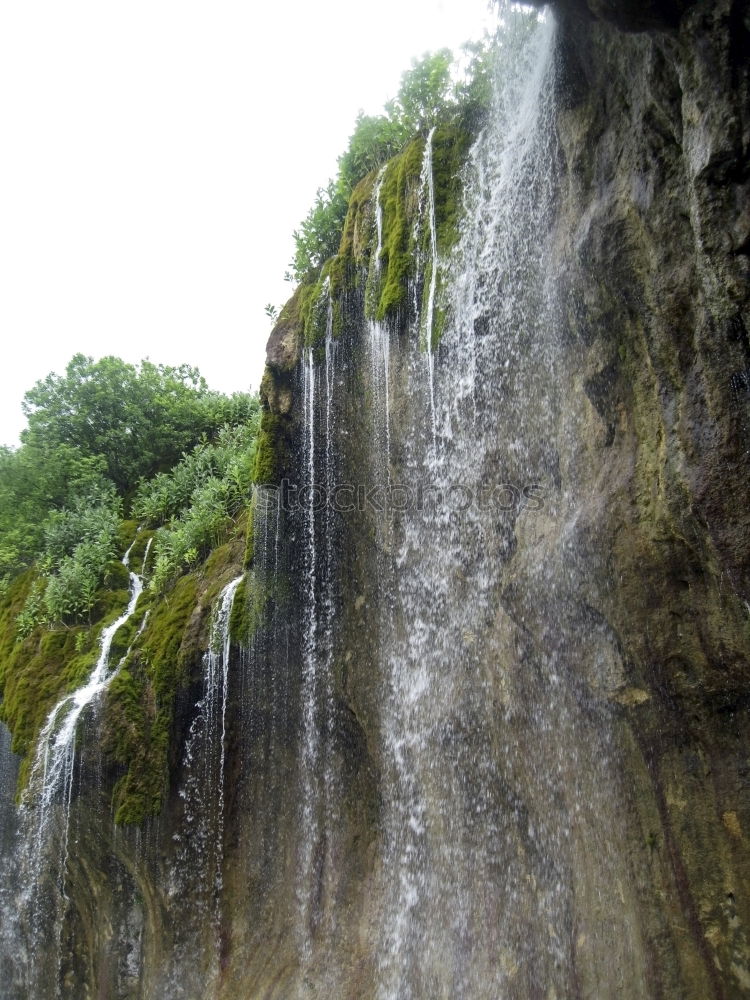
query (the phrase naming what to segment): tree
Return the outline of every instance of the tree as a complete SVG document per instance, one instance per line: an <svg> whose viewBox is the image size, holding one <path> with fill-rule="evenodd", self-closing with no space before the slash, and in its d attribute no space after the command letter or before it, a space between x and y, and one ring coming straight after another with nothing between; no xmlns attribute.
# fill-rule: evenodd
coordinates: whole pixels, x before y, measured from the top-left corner
<svg viewBox="0 0 750 1000"><path fill-rule="evenodd" d="M348 205L348 195L344 193L334 181L330 181L325 188L319 188L313 205L307 216L300 226L293 234L296 250L291 266L295 279L300 281L309 273L321 267L326 260L337 252Z"/></svg>
<svg viewBox="0 0 750 1000"><path fill-rule="evenodd" d="M411 69L402 76L401 85L396 99L385 106L390 116L408 134L426 134L448 108L452 107L451 93L452 87L451 69L453 61L452 54L449 49L442 49L434 53L425 53L421 60L414 60Z"/></svg>
<svg viewBox="0 0 750 1000"><path fill-rule="evenodd" d="M225 398L209 391L198 370L185 364L175 368L144 361L137 367L111 356L96 361L79 353L69 362L64 377L52 373L26 393L23 406L29 425L22 435L24 444L39 448L53 448L63 444L75 448L84 456L101 456L106 463L107 474L121 493L126 492L138 479L170 466L205 433L212 433L224 422Z"/></svg>
<svg viewBox="0 0 750 1000"><path fill-rule="evenodd" d="M339 189L348 196L356 183L373 170L379 167L399 152L410 136L408 130L403 123L385 115L367 116L360 112L356 120L354 131L350 138L347 150L339 159Z"/></svg>
<svg viewBox="0 0 750 1000"><path fill-rule="evenodd" d="M454 98L464 122L475 131L484 124L491 105L494 75L496 71L497 55L497 41L487 34L480 41L464 43L462 50L466 68L454 87Z"/></svg>
<svg viewBox="0 0 750 1000"><path fill-rule="evenodd" d="M80 498L99 495L106 490L106 462L99 456L85 456L75 447L65 444L46 447L38 444L24 444L20 449L0 448L0 580L8 577L31 563L43 545L45 522L50 512L58 510Z"/></svg>
<svg viewBox="0 0 750 1000"><path fill-rule="evenodd" d="M314 204L305 219L293 234L296 250L287 279L300 281L320 268L326 260L338 251L351 191L362 178L397 154L411 138L419 134L425 135L443 113L456 107L452 97L451 50L443 49L433 54L427 53L404 74L397 97L385 105L386 114L375 116L358 115L347 149L338 160L339 169L337 178L318 190Z"/></svg>

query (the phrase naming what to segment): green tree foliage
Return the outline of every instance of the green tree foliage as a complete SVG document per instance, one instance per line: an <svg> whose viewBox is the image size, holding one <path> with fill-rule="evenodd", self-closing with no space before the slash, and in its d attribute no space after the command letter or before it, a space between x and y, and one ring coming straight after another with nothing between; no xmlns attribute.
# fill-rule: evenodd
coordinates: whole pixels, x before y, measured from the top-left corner
<svg viewBox="0 0 750 1000"><path fill-rule="evenodd" d="M337 252L349 199L334 181L330 181L326 187L318 189L314 204L298 230L294 230L295 253L292 265L294 278L299 281L307 274L321 267L326 260Z"/></svg>
<svg viewBox="0 0 750 1000"><path fill-rule="evenodd" d="M476 89L469 91L468 83L454 84L454 62L450 50L442 49L435 53L427 53L403 75L397 96L386 104L384 115L368 116L360 111L346 150L339 159L337 178L318 191L315 203L298 230L294 231L295 253L288 279L302 281L309 274L318 270L327 259L338 251L350 194L358 182L371 171L381 166L402 150L407 143L417 135L425 135L439 119L446 119L458 113L462 96L475 100L480 92Z"/></svg>
<svg viewBox="0 0 750 1000"><path fill-rule="evenodd" d="M387 115L367 116L361 111L356 119L354 132L350 138L347 150L339 159L339 176L338 185L347 196L356 185L359 180L385 163L399 152L410 135L403 123Z"/></svg>
<svg viewBox="0 0 750 1000"><path fill-rule="evenodd" d="M460 109L461 117L472 132L477 132L484 125L491 106L494 80L498 61L498 40L493 43L487 35L483 40L462 45L462 57L466 67L455 84L454 94L456 106Z"/></svg>
<svg viewBox="0 0 750 1000"><path fill-rule="evenodd" d="M229 397L209 391L198 371L188 366L170 368L146 362L133 366L111 356L97 361L79 354L72 359L63 376L51 374L28 391L23 404L29 424L19 449L0 448L0 587L5 586L10 578L35 562L46 583L35 589L22 616L25 632L36 623L68 622L87 616L112 554L113 528L121 514L121 498L133 493L138 481L172 466L198 442L217 442L217 453L223 452L221 427L246 427L258 424L258 397L238 392Z"/></svg>
<svg viewBox="0 0 750 1000"><path fill-rule="evenodd" d="M420 133L425 135L446 112L450 113L455 104L452 82L453 55L447 48L434 53L426 53L421 60L414 60L411 69L403 75L397 98L386 105L389 116L400 128L408 139Z"/></svg>
<svg viewBox="0 0 750 1000"><path fill-rule="evenodd" d="M168 474L161 474L140 485L133 506L134 514L146 525L161 527L156 536L156 558L151 584L153 590L160 592L180 574L204 557L210 549L220 544L238 517L247 507L251 496L252 480L260 421L260 412L257 408L252 420L239 427L224 427L214 443L202 442Z"/></svg>
<svg viewBox="0 0 750 1000"><path fill-rule="evenodd" d="M72 510L64 510L50 518L45 529L45 554L43 567L48 575L43 600L44 607L42 620L50 625L84 617L90 613L107 566L117 556L117 537L121 514L121 502L113 490L109 496L92 499L89 503L81 502Z"/></svg>
<svg viewBox="0 0 750 1000"><path fill-rule="evenodd" d="M108 565L117 555L117 538L122 506L113 485L105 481L97 486L89 495L72 499L71 506L50 513L43 524L43 543L37 566L40 576L37 586L33 588L18 619L18 632L21 637L28 635L38 624L57 625L89 616Z"/></svg>
<svg viewBox="0 0 750 1000"><path fill-rule="evenodd" d="M46 520L49 513L83 497L90 496L106 488L106 461L100 456L87 456L71 445L61 444L50 446L37 443L25 445L19 449L0 448L0 581L30 565L42 547Z"/></svg>
<svg viewBox="0 0 750 1000"><path fill-rule="evenodd" d="M173 368L144 361L139 365L131 365L114 356L97 360L78 354L69 363L63 376L50 374L26 393L23 405L29 427L22 435L23 442L43 449L66 445L77 448L83 456L98 456L105 459L107 474L120 492L124 492L139 478L169 467L205 433L211 433L227 420L227 400L215 393L210 393L198 370L186 365Z"/></svg>

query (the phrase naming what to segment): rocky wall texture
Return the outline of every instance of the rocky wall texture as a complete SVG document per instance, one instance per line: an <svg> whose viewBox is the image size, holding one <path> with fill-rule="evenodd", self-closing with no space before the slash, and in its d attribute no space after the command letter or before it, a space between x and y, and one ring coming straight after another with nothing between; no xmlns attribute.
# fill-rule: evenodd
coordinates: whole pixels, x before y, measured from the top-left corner
<svg viewBox="0 0 750 1000"><path fill-rule="evenodd" d="M560 294L566 305L571 349L580 360L575 389L592 403L586 441L578 460L590 497L580 514L578 534L604 573L591 607L614 639L607 663L581 664L591 687L626 685L615 697L622 705L623 766L651 855L639 874L639 891L653 946L654 995L737 997L748 990L748 744L748 508L748 326L749 144L748 11L744 4L693 4L669 30L626 36L606 25L570 16L563 18L565 66L558 131L566 170L557 233L561 261ZM624 6L611 17L636 28Z"/></svg>
<svg viewBox="0 0 750 1000"><path fill-rule="evenodd" d="M737 2L632 4L559 1L549 133L538 137L545 204L523 252L479 276L469 324L475 356L461 342L460 289L472 240L452 231L467 136L434 135L435 240L445 268L433 285L424 190L425 137L355 191L339 258L287 304L269 341L258 474L260 484L411 482L425 467L449 482L541 484L542 509L431 524L400 510L390 519L371 505L329 515L282 507L276 493L261 491L245 561L251 572L238 591L224 720L221 803L199 775L200 739L201 663L196 655L175 712L168 801L160 818L138 831L100 833L111 795L95 756L82 768L60 961L43 982L63 981L62 997L373 998L730 998L750 995L750 515L749 34L747 6ZM528 268L544 274L536 294L509 307L511 276ZM240 570L236 543L211 594ZM475 209L478 259L488 239L481 210ZM192 631L207 630L204 606Z"/></svg>
<svg viewBox="0 0 750 1000"><path fill-rule="evenodd" d="M748 169L748 12L745 4L579 4L558 4L556 128L561 179L551 233L561 346L552 377L567 412L558 429L548 423L547 460L535 462L538 475L548 471L553 490L576 496L569 518L560 506L512 528L511 553L498 596L499 615L483 666L502 685L495 656L503 641L512 659L521 634L528 650L557 648L590 718L606 712L612 763L611 812L601 817L599 836L619 841L623 864L614 885L601 886L585 833L570 855L579 881L569 937L573 977L562 995L733 997L750 992L748 810L748 683L750 679L750 609L748 605L750 373L748 252L750 188ZM341 543L343 590L341 697L362 726L375 775L382 764L381 678L370 654L389 596L379 591L377 526L361 519L347 521ZM337 403L349 431L343 457L345 476L360 478L373 450L358 435L361 401L373 388L363 361L362 371L340 387ZM393 425L402 429L425 417L408 393L408 378L391 361ZM396 431L391 460L395 479L409 471ZM626 924L636 927L618 959L616 939ZM529 592L535 586L535 610L529 615ZM528 980L518 996L536 995ZM564 607L550 595L568 593Z"/></svg>

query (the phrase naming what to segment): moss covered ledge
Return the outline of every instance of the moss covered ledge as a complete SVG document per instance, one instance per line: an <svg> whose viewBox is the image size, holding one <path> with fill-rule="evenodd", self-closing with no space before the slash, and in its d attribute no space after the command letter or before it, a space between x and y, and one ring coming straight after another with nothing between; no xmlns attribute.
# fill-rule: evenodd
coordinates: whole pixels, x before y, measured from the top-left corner
<svg viewBox="0 0 750 1000"><path fill-rule="evenodd" d="M179 740L175 731L175 707L179 691L194 682L199 675L203 654L208 647L212 609L223 587L241 571L244 548L244 525L239 525L236 535L227 543L213 550L201 566L179 577L170 591L158 599L149 598L149 616L144 628L133 644L129 658L107 689L102 712L102 744L106 759L121 772L113 791L113 810L117 824L137 824L160 812L168 792Z"/></svg>

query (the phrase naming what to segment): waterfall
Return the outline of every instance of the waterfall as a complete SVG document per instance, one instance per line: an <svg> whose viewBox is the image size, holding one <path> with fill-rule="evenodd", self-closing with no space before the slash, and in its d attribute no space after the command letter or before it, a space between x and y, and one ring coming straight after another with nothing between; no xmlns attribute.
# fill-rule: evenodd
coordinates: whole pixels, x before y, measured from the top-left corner
<svg viewBox="0 0 750 1000"><path fill-rule="evenodd" d="M29 940L45 977L13 993L52 999L53 974L60 997L80 993L173 1000L238 996L361 998L367 1000L561 1000L568 997L685 995L702 956L741 954L738 890L744 821L738 791L719 765L722 747L741 764L741 693L728 657L743 647L728 630L708 713L726 720L727 741L702 749L705 718L683 742L671 661L652 674L627 630L644 621L614 578L649 546L670 548L670 533L638 505L647 475L661 467L640 427L663 402L624 399L617 357L637 334L588 329L609 323L608 296L585 259L592 249L630 233L629 195L599 202L601 177L618 187L637 160L627 139L621 176L609 162L621 148L605 127L586 176L584 139L621 97L647 95L667 72L667 48L643 34L627 41L647 53L654 80L570 107L554 22L546 13L518 15L505 3L492 110L478 118L447 117L361 181L352 197L339 255L307 276L273 332L264 379L258 469L283 469L283 487L258 486L221 548L153 603L152 627L132 658L132 676L106 725L132 725L162 751L132 794L169 776L162 812L136 829L113 828L108 799L126 754L76 754L76 730L116 672L115 632L133 614L129 634L144 611L137 597L153 551L149 540L123 616L102 632L98 660L84 685L61 698L42 727L26 803L31 933L2 932L6 956ZM665 595L658 648L694 654L686 636L693 589L718 586L697 547L684 566L674 559L677 615ZM21 895L7 857L16 839L13 823L0 824L0 913L12 914ZM614 367L617 432L612 447L597 400ZM0 766L10 787L17 764L0 727ZM643 537L622 556L619 538L643 514ZM614 26L590 29L607 54L615 53ZM627 318L647 348L651 332L628 301ZM676 409L654 431L688 436ZM239 562L246 517L249 526L243 575L223 585ZM170 676L168 712L156 687L164 660ZM641 113L624 99L617 113L628 129ZM684 704L706 706L696 673ZM125 780L141 778L137 747ZM714 798L692 797L702 780ZM612 204L627 213L595 218ZM679 482L684 462L664 470ZM611 494L598 485L614 469Z"/></svg>
<svg viewBox="0 0 750 1000"><path fill-rule="evenodd" d="M33 794L38 784L38 806L41 812L38 834L40 841L44 836L49 808L61 790L69 806L75 748L74 739L78 720L85 709L102 694L115 674L109 671L109 656L114 636L133 614L143 587L142 578L131 571L129 575L129 603L123 614L102 631L98 660L86 684L69 695L64 696L51 710L41 731L29 784ZM129 568L130 546L122 560L122 565Z"/></svg>
<svg viewBox="0 0 750 1000"><path fill-rule="evenodd" d="M335 595L336 539L336 515L331 500L337 481L337 393L340 346L333 333L333 310L328 283L324 288L326 312L322 364L317 369L312 346L306 349L303 368L303 433L304 497L302 514L305 546L303 577L303 609L302 746L300 758L301 805L301 841L297 891L299 916L298 941L303 962L310 958L313 937L320 932L321 900L333 867L332 851L338 806L336 764L333 756L335 713L333 690L334 636L338 605Z"/></svg>
<svg viewBox="0 0 750 1000"><path fill-rule="evenodd" d="M511 744L496 750L503 714L522 711L509 691L498 692L480 667L488 658L505 656L496 639L503 569L513 523L499 524L497 513L477 506L449 508L454 489L477 495L488 479L494 486L499 464L521 485L538 472L532 435L519 430L517 414L505 411L501 396L528 392L527 403L543 407L546 421L556 402L538 392L539 367L555 355L554 307L547 295L546 235L552 220L555 163L552 89L554 28L548 20L500 85L495 116L472 150L466 182L465 218L458 246L446 267L447 319L441 342L441 364L436 366L433 345L438 260L432 156L433 130L426 141L421 180L430 254L424 273L426 291L420 325L427 356L426 372L415 353L411 366L409 397L417 399L426 380L432 440L422 440L417 419L403 431L407 481L426 483L438 492L435 504L405 513L397 526L396 570L386 585L396 608L380 654L390 696L386 699L383 724L386 744L384 870L386 907L379 953L379 996L384 1000L439 996L514 996L535 944L522 929L543 919L552 923L541 964L549 972L565 959L559 928L567 904L561 867L567 820L559 815L549 822L561 778L552 759L546 773L534 771L534 817L519 788L516 752ZM536 707L535 721L545 732L567 724L567 706ZM472 379L478 367L484 374L481 388ZM527 995L544 995L531 984Z"/></svg>
<svg viewBox="0 0 750 1000"><path fill-rule="evenodd" d="M367 320L369 336L370 369L372 386L374 438L373 459L377 467L375 471L384 482L390 482L390 330L386 323L371 317ZM382 240L383 236L383 207L381 201L381 192L386 169L384 165L378 173L373 194L375 206L376 237L377 241L374 256L374 263L368 283L368 291L376 303L380 293ZM371 307L370 311L374 313L376 308Z"/></svg>
<svg viewBox="0 0 750 1000"><path fill-rule="evenodd" d="M316 812L316 790L315 783L320 761L320 738L318 684L317 637L318 630L315 477L316 446L315 441L315 404L316 376L312 347L306 350L303 362L303 464L307 494L302 513L304 528L303 603L302 744L300 757L302 805L301 829L302 833L301 853L297 891L301 926L298 930L300 950L304 958L309 955L310 911L310 884L313 877L314 856L318 827Z"/></svg>
<svg viewBox="0 0 750 1000"><path fill-rule="evenodd" d="M381 259L383 231L383 207L380 198L381 191L385 173L386 165L380 168L378 173L374 190L375 214L377 240L374 258L376 272L379 274L381 270Z"/></svg>
<svg viewBox="0 0 750 1000"><path fill-rule="evenodd" d="M100 698L118 671L110 669L110 652L115 635L134 613L143 588L143 581L139 575L129 570L129 602L124 612L102 631L97 662L86 683L72 693L62 697L49 713L40 733L25 796L27 836L24 843L25 863L27 870L28 901L31 909L32 964L38 963L40 950L49 950L46 925L51 915L58 966L61 959L61 932L67 898L65 889L76 756L76 739L79 721L86 709ZM44 898L43 880L54 872L58 897ZM134 541L122 557L122 564L128 569ZM118 664L118 668L127 659L128 651ZM54 840L60 841L55 857ZM58 806L62 811L61 819L57 817Z"/></svg>
<svg viewBox="0 0 750 1000"><path fill-rule="evenodd" d="M11 752L11 734L4 724L0 724L0 979L5 985L8 996L23 996L19 964L23 953L20 947L20 938L17 932L19 901L22 897L22 879L17 862L19 829L18 814L14 800L18 777L19 758Z"/></svg>
<svg viewBox="0 0 750 1000"><path fill-rule="evenodd" d="M370 368L373 404L373 437L374 451L379 453L374 458L383 471L382 478L386 483L390 480L390 453L391 449L390 434L390 392L389 377L390 355L390 337L387 325L371 318L367 321L369 333Z"/></svg>
<svg viewBox="0 0 750 1000"><path fill-rule="evenodd" d="M178 954L173 975L175 996L182 973L180 965L194 962L194 955L204 955L206 968L204 983L218 975L221 935L226 797L227 711L230 688L229 672L231 643L230 622L236 592L245 574L235 578L224 587L214 605L208 648L202 659L202 690L185 744L183 767L186 777L179 791L184 811L180 831L175 837L178 847L173 879L176 904L190 893L192 913L178 915L187 950Z"/></svg>
<svg viewBox="0 0 750 1000"><path fill-rule="evenodd" d="M143 557L141 569L141 578L145 579L146 572L148 559L154 536L153 535L148 538Z"/></svg>
<svg viewBox="0 0 750 1000"><path fill-rule="evenodd" d="M434 379L434 365L433 346L435 297L438 269L438 262L433 163L433 142L435 126L429 132L425 145L422 172L421 188L427 191L427 211L430 245L429 280L427 304L424 326L424 334L427 358L430 413L433 445L437 437Z"/></svg>

